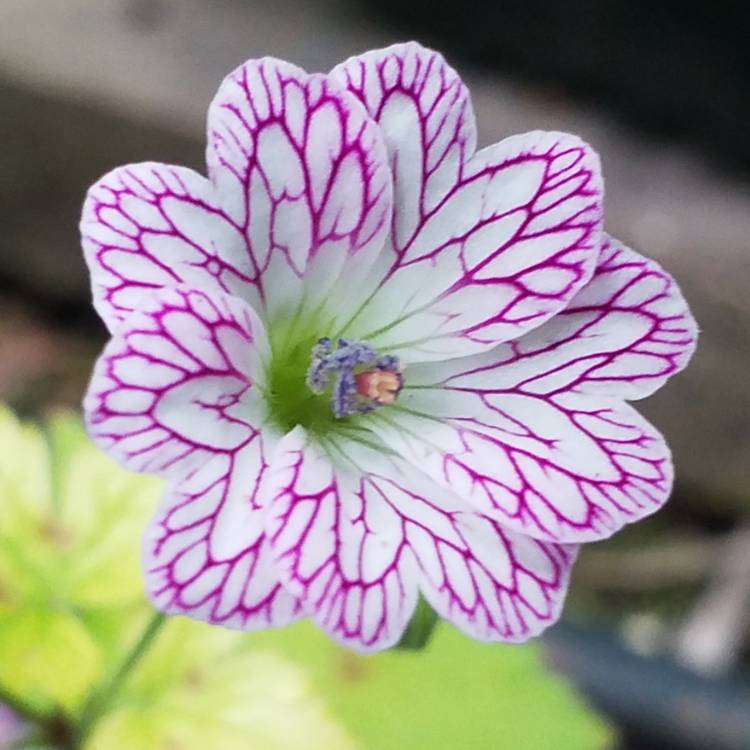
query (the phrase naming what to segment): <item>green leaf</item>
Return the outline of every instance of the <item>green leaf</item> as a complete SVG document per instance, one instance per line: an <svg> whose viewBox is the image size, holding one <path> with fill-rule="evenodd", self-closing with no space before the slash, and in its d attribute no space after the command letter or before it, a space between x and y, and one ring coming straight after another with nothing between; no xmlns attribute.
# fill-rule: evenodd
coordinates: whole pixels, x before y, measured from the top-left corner
<svg viewBox="0 0 750 750"><path fill-rule="evenodd" d="M150 516L156 509L162 484L156 479L131 474L121 469L89 442L77 418L70 415L58 415L51 421L45 436L39 428L20 424L10 412L0 406L0 586L0 602L48 603L64 599L69 606L85 608L104 607L143 601L143 591L140 573L140 539Z"/></svg>
<svg viewBox="0 0 750 750"><path fill-rule="evenodd" d="M145 528L158 503L163 484L157 479L126 472L89 442L76 418L60 415L51 423L49 432L53 444L66 451L65 461L59 463L56 474L59 488L58 522L67 539L65 574L59 582L67 599L84 608L102 607L143 601L143 588L140 566L140 542Z"/></svg>
<svg viewBox="0 0 750 750"><path fill-rule="evenodd" d="M235 750L240 747L268 750L355 750L359 747L326 708L323 700L313 689L304 668L275 651L251 646L252 637L182 619L170 621L120 697L117 708L99 723L86 747L90 749L124 750L175 747L188 749Z"/></svg>
<svg viewBox="0 0 750 750"><path fill-rule="evenodd" d="M90 443L77 417L58 414L44 432L38 426L20 423L10 411L0 405L0 684L31 706L51 713L56 705L77 708L86 693L116 661L137 618L150 609L144 598L139 560L140 542L147 520L159 500L159 482L122 471Z"/></svg>
<svg viewBox="0 0 750 750"><path fill-rule="evenodd" d="M0 611L0 685L38 710L53 710L57 704L71 711L78 707L100 673L101 655L99 648L84 625L74 616L62 612L28 609Z"/></svg>
<svg viewBox="0 0 750 750"><path fill-rule="evenodd" d="M360 656L337 647L309 623L301 623L283 631L256 634L253 638L258 645L275 648L312 672L316 685L337 715L368 750L401 750L410 746L435 750L516 750L527 747L536 750L598 750L611 746L612 732L606 724L584 704L569 685L545 668L537 645L487 645L471 640L445 624L437 627L427 648L418 652L396 650L372 656Z"/></svg>
<svg viewBox="0 0 750 750"><path fill-rule="evenodd" d="M54 555L50 540L52 530L49 525L50 478L48 450L43 435L36 427L20 424L8 409L0 406L0 604L9 605L22 599L34 599L48 595L52 588L46 576Z"/></svg>

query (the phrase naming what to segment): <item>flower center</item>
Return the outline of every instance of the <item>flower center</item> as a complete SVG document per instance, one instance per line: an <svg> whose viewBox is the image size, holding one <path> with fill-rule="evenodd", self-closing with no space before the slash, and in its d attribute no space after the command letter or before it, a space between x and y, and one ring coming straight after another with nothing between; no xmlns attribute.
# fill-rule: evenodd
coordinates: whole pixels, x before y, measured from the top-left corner
<svg viewBox="0 0 750 750"><path fill-rule="evenodd" d="M339 339L335 350L330 339L322 338L312 348L310 366L307 373L306 382L310 390L318 396L330 390L331 408L335 417L339 418L371 412L378 407L394 403L401 389L403 381L401 368L398 359L391 355L381 355L366 343Z"/></svg>

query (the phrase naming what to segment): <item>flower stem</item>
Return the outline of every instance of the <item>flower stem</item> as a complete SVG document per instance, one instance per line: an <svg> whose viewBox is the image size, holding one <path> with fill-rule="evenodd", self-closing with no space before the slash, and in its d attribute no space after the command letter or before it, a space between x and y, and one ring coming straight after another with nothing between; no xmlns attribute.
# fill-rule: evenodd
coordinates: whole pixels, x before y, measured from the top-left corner
<svg viewBox="0 0 750 750"><path fill-rule="evenodd" d="M420 596L416 608L409 624L400 641L396 644L395 648L400 650L417 651L424 649L428 643L432 635L438 620L438 616L426 601Z"/></svg>
<svg viewBox="0 0 750 750"><path fill-rule="evenodd" d="M161 613L156 613L149 622L138 640L111 677L98 688L93 691L83 708L78 722L76 736L76 748L81 748L96 722L109 707L112 701L135 667L139 664L166 621L165 615Z"/></svg>

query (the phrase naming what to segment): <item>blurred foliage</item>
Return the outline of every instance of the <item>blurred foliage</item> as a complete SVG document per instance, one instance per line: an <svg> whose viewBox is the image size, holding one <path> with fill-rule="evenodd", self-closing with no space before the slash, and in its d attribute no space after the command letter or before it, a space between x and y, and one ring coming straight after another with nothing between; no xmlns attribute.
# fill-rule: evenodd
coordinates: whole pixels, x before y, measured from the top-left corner
<svg viewBox="0 0 750 750"><path fill-rule="evenodd" d="M536 646L487 646L469 640L448 626L441 626L426 649L418 652L396 651L365 657L342 650L307 621L280 631L243 634L177 618L169 621L85 743L86 750L189 750L193 748L271 750L386 750L414 747L508 750L593 750L609 746L611 730L586 708L567 684L546 672ZM23 747L77 747L73 739L76 722L93 691L115 670L154 613L144 598L139 568L140 537L159 496L159 481L123 472L88 442L76 416L57 416L44 429L19 423L9 411L0 408L0 695L43 726Z"/></svg>
<svg viewBox="0 0 750 750"><path fill-rule="evenodd" d="M546 671L540 659L539 649L534 646L489 646L469 639L451 627L440 624L427 648L420 652L395 650L373 656L363 656L340 649L307 621L284 630L255 635L257 644L273 646L307 667L332 708L369 750L400 750L404 748L439 748L469 750L581 750L610 747L611 731L586 708L568 685Z"/></svg>

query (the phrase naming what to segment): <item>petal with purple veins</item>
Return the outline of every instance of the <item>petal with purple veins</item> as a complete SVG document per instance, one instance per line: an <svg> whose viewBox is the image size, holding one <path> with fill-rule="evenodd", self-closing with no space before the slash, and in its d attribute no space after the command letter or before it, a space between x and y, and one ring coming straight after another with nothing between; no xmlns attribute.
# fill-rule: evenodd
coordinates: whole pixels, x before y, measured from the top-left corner
<svg viewBox="0 0 750 750"><path fill-rule="evenodd" d="M592 274L599 248L602 212L602 185L598 158L588 145L570 134L537 131L515 136L475 153L474 117L466 88L440 55L412 43L375 51L348 60L331 73L361 99L383 130L394 175L394 217L391 237L364 289L365 300L345 322L345 335L366 340L409 361L436 360L481 352L536 327L563 308Z"/></svg>
<svg viewBox="0 0 750 750"><path fill-rule="evenodd" d="M577 550L574 546L548 543L511 531L494 521L475 512L463 511L454 503L452 511L444 514L449 518L453 532L448 538L442 538L428 532L420 517L410 524L412 547L419 563L421 588L427 600L439 615L473 637L484 641L523 642L539 634L559 619ZM433 492L429 498L439 498L439 493ZM435 499L429 504L435 509Z"/></svg>
<svg viewBox="0 0 750 750"><path fill-rule="evenodd" d="M155 163L141 163L118 168L106 175L91 187L84 205L80 228L85 256L90 271L95 307L111 332L132 311L137 309L140 298L147 292L184 283L209 291L238 293L252 300L254 293L254 278L242 229L219 207L213 186L205 178L189 169Z"/></svg>
<svg viewBox="0 0 750 750"><path fill-rule="evenodd" d="M625 525L655 512L669 497L673 476L670 453L661 435L622 400L647 396L687 364L695 345L696 326L674 281L657 265L610 239L604 245L595 276L560 315L520 339L477 357L411 367L397 406L372 416L371 426L387 444L482 511L515 530L542 539L565 542L593 541L610 535Z"/></svg>
<svg viewBox="0 0 750 750"><path fill-rule="evenodd" d="M418 232L426 212L442 203L462 176L462 166L474 153L476 146L476 126L469 93L457 74L444 60L440 54L423 48L414 42L372 51L353 57L334 68L331 75L343 82L352 93L358 97L383 130L394 177L393 252L396 257L409 251L409 243Z"/></svg>
<svg viewBox="0 0 750 750"><path fill-rule="evenodd" d="M606 538L626 524L657 511L669 496L673 478L671 456L662 436L627 404L600 397L583 396L570 392L549 398L509 392L452 391L442 388L438 390L406 390L400 398L401 406L371 416L372 429L393 449L483 513L515 531L549 541L580 543Z"/></svg>
<svg viewBox="0 0 750 750"><path fill-rule="evenodd" d="M498 347L488 353L471 358L410 368L408 381L411 386L445 383L454 389L487 391L513 388L525 393L545 395L570 390L631 400L648 396L686 366L695 349L697 338L697 325L680 290L672 277L654 261L644 257L612 238L605 237L594 276L565 309L547 323L515 341Z"/></svg>
<svg viewBox="0 0 750 750"><path fill-rule="evenodd" d="M331 441L326 449L316 446L299 427L281 441L273 458L264 492L268 506L268 532L275 559L285 585L330 635L347 646L365 651L389 648L399 640L414 609L419 589L439 614L474 637L491 641L522 641L537 634L558 618L575 554L574 548L541 542L502 528L498 523L476 513L454 495L388 453L350 441Z"/></svg>
<svg viewBox="0 0 750 750"><path fill-rule="evenodd" d="M353 467L335 468L327 454L308 439L302 428L297 428L281 441L274 456L264 493L268 509L268 534L278 568L286 587L300 599L321 627L342 644L364 651L388 648L398 642L416 605L417 597L415 560L405 541L398 514L379 495L379 490Z"/></svg>
<svg viewBox="0 0 750 750"><path fill-rule="evenodd" d="M264 328L253 310L242 299L220 294L210 295L184 286L156 291L141 300L141 309L124 320L98 360L83 406L89 434L100 446L132 470L177 477L219 453L235 453L256 439L264 410L257 391L262 382L264 365L269 353Z"/></svg>
<svg viewBox="0 0 750 750"><path fill-rule="evenodd" d="M243 229L264 305L272 319L296 313L302 295L308 310L325 300L334 281L344 273L349 284L365 273L376 257L391 223L392 185L382 133L356 98L323 74L309 74L288 63L270 58L244 63L224 80L209 110L207 159L210 175L227 214Z"/></svg>
<svg viewBox="0 0 750 750"><path fill-rule="evenodd" d="M179 614L227 627L248 630L286 625L302 615L300 603L282 586L264 534L264 510L260 503L258 488L268 465L262 436L257 435L250 443L236 452L216 454L167 489L164 500L144 539L143 558L148 594L157 608L169 614Z"/></svg>

